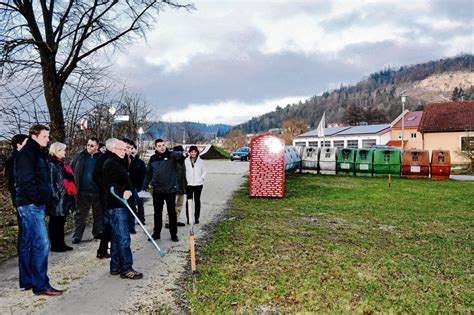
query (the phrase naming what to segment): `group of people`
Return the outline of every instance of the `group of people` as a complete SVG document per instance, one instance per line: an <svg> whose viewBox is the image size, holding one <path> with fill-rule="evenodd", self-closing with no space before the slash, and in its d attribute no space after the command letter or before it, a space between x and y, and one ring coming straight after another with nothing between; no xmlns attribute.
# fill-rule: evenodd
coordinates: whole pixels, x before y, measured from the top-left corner
<svg viewBox="0 0 474 315"><path fill-rule="evenodd" d="M33 125L29 131L29 135L18 134L12 138L13 151L5 166L13 204L16 208L18 220L18 246L20 288L27 290L32 289L34 294L53 296L62 294L62 290L57 290L50 285L47 273L48 251L61 252L74 250L64 242L64 227L67 215L74 212L73 223L72 244L79 244L82 240L90 207L93 214L92 233L94 238L100 239L96 258L111 258L109 273L127 279L141 279L143 274L134 270L132 253L130 248L131 240L130 235L135 233L135 218L121 201L110 192L112 187L117 195L126 200L140 221L145 225L144 201L138 195L151 184L153 192L154 220L153 239L161 239L163 205L166 201L167 215L165 227L169 229L172 241L178 242L177 227L186 225L177 220L180 215L184 197L195 200L194 223L198 225L200 216L200 197L206 175L206 169L196 146L191 146L187 153L179 146L170 151L162 138L155 141L155 154L151 156L148 165L137 156L137 147L133 141L125 138L121 140L113 138L107 140L100 151L101 144L97 138L89 138L85 149L75 156L70 166L65 160L67 146L59 142L49 143L49 128L43 125ZM190 219L186 202L186 216L188 225ZM48 229L45 223L45 214L49 216ZM110 255L108 251L110 241Z"/></svg>

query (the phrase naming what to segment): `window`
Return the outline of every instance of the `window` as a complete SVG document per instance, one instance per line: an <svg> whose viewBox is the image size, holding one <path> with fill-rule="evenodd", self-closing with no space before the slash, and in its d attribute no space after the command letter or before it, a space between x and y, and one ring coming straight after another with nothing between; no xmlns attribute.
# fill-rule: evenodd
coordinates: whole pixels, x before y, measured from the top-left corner
<svg viewBox="0 0 474 315"><path fill-rule="evenodd" d="M324 144L325 147L330 147L331 145L331 141L324 141ZM323 141L321 142L322 144L323 142Z"/></svg>
<svg viewBox="0 0 474 315"><path fill-rule="evenodd" d="M318 147L318 141L311 141L308 143L309 147Z"/></svg>
<svg viewBox="0 0 474 315"><path fill-rule="evenodd" d="M344 146L344 140L336 140L338 141L334 141L334 147L339 147L343 148Z"/></svg>
<svg viewBox="0 0 474 315"><path fill-rule="evenodd" d="M416 120L417 116L410 116L405 120L409 121L413 121Z"/></svg>
<svg viewBox="0 0 474 315"><path fill-rule="evenodd" d="M376 144L376 139L364 139L366 140L362 140L362 147L365 148L373 146L377 145Z"/></svg>
<svg viewBox="0 0 474 315"><path fill-rule="evenodd" d="M300 146L305 147L306 146L306 142L295 142L295 146Z"/></svg>
<svg viewBox="0 0 474 315"><path fill-rule="evenodd" d="M464 151L474 150L474 137L461 137L461 150Z"/></svg>
<svg viewBox="0 0 474 315"><path fill-rule="evenodd" d="M347 147L350 148L358 148L358 140L347 140Z"/></svg>
<svg viewBox="0 0 474 315"><path fill-rule="evenodd" d="M411 138L416 138L417 136L416 131L415 133L411 133Z"/></svg>

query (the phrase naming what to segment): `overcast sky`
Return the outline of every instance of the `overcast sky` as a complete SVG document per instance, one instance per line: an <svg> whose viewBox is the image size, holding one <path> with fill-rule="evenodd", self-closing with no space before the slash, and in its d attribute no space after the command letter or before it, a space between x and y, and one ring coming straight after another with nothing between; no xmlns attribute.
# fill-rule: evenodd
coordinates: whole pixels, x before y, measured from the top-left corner
<svg viewBox="0 0 474 315"><path fill-rule="evenodd" d="M462 53L473 53L473 0L452 0L430 1L407 0L391 1L267 1L197 0L193 11L165 9L158 17L154 30L147 35L147 40L138 42L114 60L118 75L123 78L131 91L142 94L160 120L237 124L264 113L274 110L276 106L285 106L346 84L355 83L372 73L387 67L397 67L456 55Z"/></svg>

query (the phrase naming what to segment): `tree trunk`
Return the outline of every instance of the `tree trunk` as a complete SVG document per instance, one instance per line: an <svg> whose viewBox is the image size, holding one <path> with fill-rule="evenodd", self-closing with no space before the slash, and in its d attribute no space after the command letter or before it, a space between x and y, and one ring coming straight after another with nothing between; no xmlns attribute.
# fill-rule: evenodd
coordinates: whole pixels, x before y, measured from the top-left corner
<svg viewBox="0 0 474 315"><path fill-rule="evenodd" d="M65 127L63 110L61 101L62 83L58 79L55 67L54 59L47 56L42 56L42 73L44 89L44 94L50 117L50 126L51 130L50 132L51 140L54 141L65 142Z"/></svg>

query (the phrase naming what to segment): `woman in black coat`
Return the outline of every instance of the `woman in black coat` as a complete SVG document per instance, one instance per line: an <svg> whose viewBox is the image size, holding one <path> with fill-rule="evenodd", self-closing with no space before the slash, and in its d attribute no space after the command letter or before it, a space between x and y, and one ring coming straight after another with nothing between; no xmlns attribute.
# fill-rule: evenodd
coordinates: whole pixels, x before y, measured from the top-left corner
<svg viewBox="0 0 474 315"><path fill-rule="evenodd" d="M78 192L74 182L73 172L70 166L64 161L66 150L66 145L62 143L56 142L50 146L49 152L50 158L48 165L49 169L50 182L52 191L52 201L47 207L46 212L49 216L49 222L48 227L51 246L50 250L53 252L64 252L74 249L64 243L64 227L68 213L75 210L75 196Z"/></svg>

